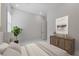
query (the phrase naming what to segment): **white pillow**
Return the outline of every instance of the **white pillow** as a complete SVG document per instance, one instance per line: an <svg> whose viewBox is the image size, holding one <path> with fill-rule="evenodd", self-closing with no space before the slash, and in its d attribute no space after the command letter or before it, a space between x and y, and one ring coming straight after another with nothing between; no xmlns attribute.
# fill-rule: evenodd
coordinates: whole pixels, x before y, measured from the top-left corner
<svg viewBox="0 0 79 59"><path fill-rule="evenodd" d="M4 51L3 56L21 56L21 53L16 50L11 48L8 48Z"/></svg>
<svg viewBox="0 0 79 59"><path fill-rule="evenodd" d="M18 51L21 53L21 46L20 45L13 42L11 42L9 46L9 47Z"/></svg>
<svg viewBox="0 0 79 59"><path fill-rule="evenodd" d="M2 56L1 53L0 56Z"/></svg>
<svg viewBox="0 0 79 59"><path fill-rule="evenodd" d="M2 43L1 45L0 43L0 53L4 53L2 52L10 45L6 43Z"/></svg>
<svg viewBox="0 0 79 59"><path fill-rule="evenodd" d="M0 32L0 45L3 41L3 32Z"/></svg>

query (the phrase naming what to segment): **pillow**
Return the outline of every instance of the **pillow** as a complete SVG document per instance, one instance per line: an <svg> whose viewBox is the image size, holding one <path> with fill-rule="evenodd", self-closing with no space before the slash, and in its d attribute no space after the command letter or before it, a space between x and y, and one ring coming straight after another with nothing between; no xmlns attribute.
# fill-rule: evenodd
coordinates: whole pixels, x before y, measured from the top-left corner
<svg viewBox="0 0 79 59"><path fill-rule="evenodd" d="M21 56L21 53L14 49L8 47L5 51L4 50L3 56Z"/></svg>
<svg viewBox="0 0 79 59"><path fill-rule="evenodd" d="M1 45L0 43L0 53L4 53L2 52L10 45L6 43L2 43Z"/></svg>
<svg viewBox="0 0 79 59"><path fill-rule="evenodd" d="M2 56L1 53L0 56Z"/></svg>
<svg viewBox="0 0 79 59"><path fill-rule="evenodd" d="M9 46L9 47L18 51L21 52L21 46L20 45L13 42L11 42Z"/></svg>
<svg viewBox="0 0 79 59"><path fill-rule="evenodd" d="M3 41L3 32L0 32L0 45Z"/></svg>

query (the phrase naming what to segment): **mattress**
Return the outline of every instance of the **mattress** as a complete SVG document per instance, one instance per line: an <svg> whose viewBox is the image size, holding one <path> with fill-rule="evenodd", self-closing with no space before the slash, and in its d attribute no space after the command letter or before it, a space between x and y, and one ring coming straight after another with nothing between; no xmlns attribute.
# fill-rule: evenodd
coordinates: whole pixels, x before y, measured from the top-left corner
<svg viewBox="0 0 79 59"><path fill-rule="evenodd" d="M28 44L26 45L21 47L22 49L22 55L25 56L70 56L70 54L69 54L64 50L57 47L53 45L51 45L45 42L37 42L35 43Z"/></svg>

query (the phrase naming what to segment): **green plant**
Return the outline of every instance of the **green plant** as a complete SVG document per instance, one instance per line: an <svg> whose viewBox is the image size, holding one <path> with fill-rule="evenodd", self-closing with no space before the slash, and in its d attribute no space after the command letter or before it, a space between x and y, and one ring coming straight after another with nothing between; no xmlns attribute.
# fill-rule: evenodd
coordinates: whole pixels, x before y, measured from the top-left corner
<svg viewBox="0 0 79 59"><path fill-rule="evenodd" d="M14 35L16 38L17 40L17 36L22 32L22 28L21 28L17 26L13 26L13 29L11 31Z"/></svg>

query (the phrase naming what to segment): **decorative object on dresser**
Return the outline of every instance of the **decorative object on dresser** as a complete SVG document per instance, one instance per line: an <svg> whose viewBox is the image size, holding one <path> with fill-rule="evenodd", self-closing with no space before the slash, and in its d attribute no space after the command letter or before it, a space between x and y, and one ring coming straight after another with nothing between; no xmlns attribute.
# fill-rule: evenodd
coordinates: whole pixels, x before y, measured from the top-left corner
<svg viewBox="0 0 79 59"><path fill-rule="evenodd" d="M69 54L74 55L75 45L75 40L73 38L69 37L61 37L54 35L55 36L50 36L50 44L54 45L62 49L67 51Z"/></svg>

